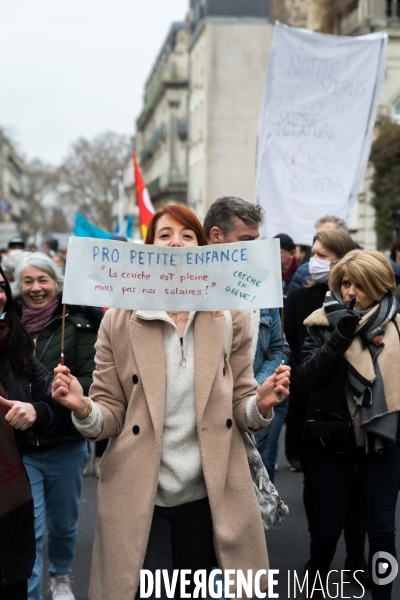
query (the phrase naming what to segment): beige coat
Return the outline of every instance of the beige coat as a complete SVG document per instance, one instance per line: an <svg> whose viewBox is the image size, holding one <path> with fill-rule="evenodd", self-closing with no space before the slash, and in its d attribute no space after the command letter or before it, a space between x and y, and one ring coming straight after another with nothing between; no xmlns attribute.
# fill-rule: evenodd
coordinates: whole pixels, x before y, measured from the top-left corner
<svg viewBox="0 0 400 600"><path fill-rule="evenodd" d="M96 345L96 369L89 396L100 406L104 419L104 428L98 439L114 438L102 459L98 495L98 516L95 536L89 596L91 600L134 600L146 551L158 483L163 429L166 374L162 330L158 321L139 319L134 311L112 309L107 312L103 320ZM250 318L247 312L233 312L233 336L231 356L228 363L225 352L225 317L223 313L205 313L199 312L194 320L195 406L202 466L212 514L215 550L220 569L253 570L268 569L268 558L261 516L251 479L241 432L246 430L245 409L247 401L257 391L252 369ZM262 576L260 588L267 588L267 577ZM139 426L139 433L133 434L133 426Z"/></svg>

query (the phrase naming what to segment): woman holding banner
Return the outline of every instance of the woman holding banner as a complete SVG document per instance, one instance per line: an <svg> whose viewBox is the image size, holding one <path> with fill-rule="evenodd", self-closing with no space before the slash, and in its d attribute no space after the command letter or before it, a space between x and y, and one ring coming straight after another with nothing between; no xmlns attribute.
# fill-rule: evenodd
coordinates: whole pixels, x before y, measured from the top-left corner
<svg viewBox="0 0 400 600"><path fill-rule="evenodd" d="M397 572L395 537L395 513L400 481L399 415L400 361L399 324L395 294L396 287L392 268L387 258L380 252L353 250L338 262L331 272L328 291L322 308L315 311L305 320L308 330L298 369L298 378L302 387L312 393L304 437L309 454L309 465L316 507L316 521L311 543L311 559L309 569L309 582L314 582L317 572L325 587L329 570L344 523L347 502L355 466L357 466L362 484L366 509L366 521L369 544L369 567L373 600L390 600L393 581ZM307 597L326 597L320 592ZM386 568L379 560L385 558Z"/></svg>
<svg viewBox="0 0 400 600"><path fill-rule="evenodd" d="M167 568L170 579L173 569L210 570L215 566L226 569L258 571L269 567L262 521L251 479L241 431L260 431L272 418L272 407L288 396L289 367L283 365L257 389L252 370L252 341L249 313L232 311L233 335L231 349L226 348L226 320L223 312L175 312L110 309L104 317L96 346L96 368L89 398L85 398L80 385L65 367L56 367L53 397L73 411L75 424L88 440L113 438L102 460L98 497L99 514L94 545L90 592L91 600L126 600L146 591L138 590L141 568L151 571ZM197 218L187 207L170 205L157 212L149 226L146 243L174 247L207 245L207 239ZM267 576L261 574L261 589L267 588ZM188 591L193 589L193 580L189 578ZM163 584L161 597L167 597Z"/></svg>

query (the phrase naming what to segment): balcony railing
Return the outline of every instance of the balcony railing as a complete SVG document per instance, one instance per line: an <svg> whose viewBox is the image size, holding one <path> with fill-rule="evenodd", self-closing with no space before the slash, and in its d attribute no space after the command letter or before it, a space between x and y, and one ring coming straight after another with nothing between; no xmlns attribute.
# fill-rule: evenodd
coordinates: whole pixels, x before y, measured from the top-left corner
<svg viewBox="0 0 400 600"><path fill-rule="evenodd" d="M185 190L187 186L187 179L183 178L180 174L173 174L165 174L155 179L148 184L147 188L149 193L151 197L159 194L159 193L171 191L176 190Z"/></svg>
<svg viewBox="0 0 400 600"><path fill-rule="evenodd" d="M346 35L350 34L357 29L360 24L359 17L359 13L357 8L341 19L340 24L340 32L342 35Z"/></svg>
<svg viewBox="0 0 400 600"><path fill-rule="evenodd" d="M165 124L163 124L156 129L152 135L149 140L145 145L140 155L140 159L142 160L146 158L152 154L155 147L159 141L165 138L166 134L166 128Z"/></svg>

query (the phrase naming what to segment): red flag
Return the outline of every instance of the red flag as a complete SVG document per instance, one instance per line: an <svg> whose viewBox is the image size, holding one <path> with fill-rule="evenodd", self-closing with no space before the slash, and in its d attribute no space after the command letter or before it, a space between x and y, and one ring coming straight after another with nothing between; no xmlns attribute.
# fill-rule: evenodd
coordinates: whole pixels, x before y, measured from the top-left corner
<svg viewBox="0 0 400 600"><path fill-rule="evenodd" d="M134 177L135 181L137 203L139 208L139 215L142 239L145 239L147 234L147 229L150 221L155 212L150 196L144 182L137 160L136 152L133 152Z"/></svg>

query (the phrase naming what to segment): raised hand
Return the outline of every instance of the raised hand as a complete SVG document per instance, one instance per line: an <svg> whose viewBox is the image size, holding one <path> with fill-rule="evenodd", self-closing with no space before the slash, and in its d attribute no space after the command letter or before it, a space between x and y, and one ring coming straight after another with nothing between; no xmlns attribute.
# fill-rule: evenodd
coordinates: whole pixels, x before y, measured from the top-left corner
<svg viewBox="0 0 400 600"><path fill-rule="evenodd" d="M291 367L284 365L280 365L275 371L275 373L266 379L262 385L258 387L256 400L258 409L263 416L267 416L271 408L286 399L289 394L290 376Z"/></svg>
<svg viewBox="0 0 400 600"><path fill-rule="evenodd" d="M85 399L82 387L77 379L70 372L67 366L59 366L54 369L54 375L55 377L52 386L52 395L53 399L71 410L75 416L80 417L84 415L87 411L87 403Z"/></svg>
<svg viewBox="0 0 400 600"><path fill-rule="evenodd" d="M11 426L22 431L26 430L36 422L37 418L36 410L32 404L15 400L8 400L0 396L0 404L9 409L5 417Z"/></svg>

